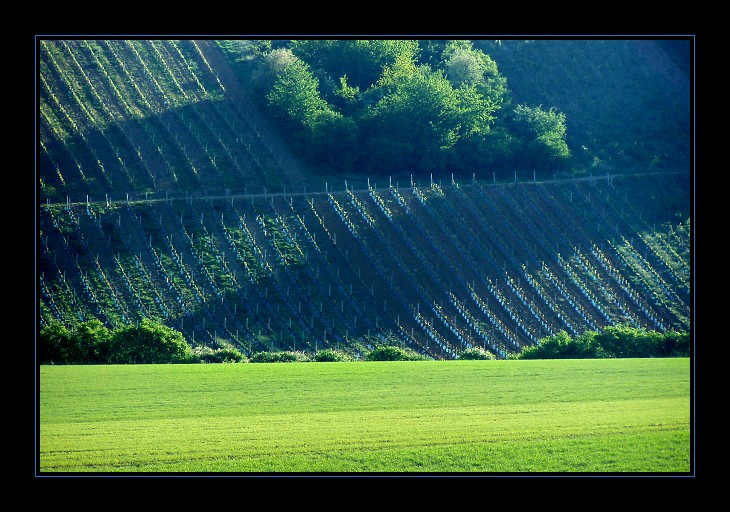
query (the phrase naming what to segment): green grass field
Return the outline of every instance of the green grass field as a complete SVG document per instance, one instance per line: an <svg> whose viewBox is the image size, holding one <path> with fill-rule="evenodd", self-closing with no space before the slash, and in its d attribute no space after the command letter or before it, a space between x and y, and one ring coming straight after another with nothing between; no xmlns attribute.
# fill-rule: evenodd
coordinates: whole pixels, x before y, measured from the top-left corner
<svg viewBox="0 0 730 512"><path fill-rule="evenodd" d="M78 473L358 473L652 473L691 474L691 410L690 359L652 359L455 361L89 366L43 366L39 368L37 474Z"/></svg>

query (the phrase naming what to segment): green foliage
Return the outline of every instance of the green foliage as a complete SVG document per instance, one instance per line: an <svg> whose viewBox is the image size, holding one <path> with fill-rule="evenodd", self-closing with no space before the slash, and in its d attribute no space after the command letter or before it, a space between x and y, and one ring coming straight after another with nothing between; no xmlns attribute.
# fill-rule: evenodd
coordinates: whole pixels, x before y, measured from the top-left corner
<svg viewBox="0 0 730 512"><path fill-rule="evenodd" d="M513 95L531 104L555 105L566 114L570 128L567 141L572 151L571 165L576 168L589 167L593 160L615 167L645 169L658 156L666 166L689 167L691 134L690 93L691 68L689 40L604 40L600 39L576 40L539 39L530 41L512 40L499 41L475 40L473 44L488 53L500 63L500 69L508 76Z"/></svg>
<svg viewBox="0 0 730 512"><path fill-rule="evenodd" d="M625 325L605 327L601 332L587 331L579 336L572 338L565 330L541 340L537 345L523 349L515 358L520 359L576 359L599 358L638 358L661 357L690 357L690 338L688 332L680 333L672 331L663 334L656 331L630 327Z"/></svg>
<svg viewBox="0 0 730 512"><path fill-rule="evenodd" d="M496 360L496 356L490 352L485 350L480 347L471 347L473 348L466 349L458 354L458 359L463 360Z"/></svg>
<svg viewBox="0 0 730 512"><path fill-rule="evenodd" d="M311 129L306 147L306 156L312 161L316 161L333 170L348 168L354 165L356 156L353 152L341 150L344 147L352 147L357 143L358 135L358 126L352 118L345 117L331 110L323 110L312 117L310 124Z"/></svg>
<svg viewBox="0 0 730 512"><path fill-rule="evenodd" d="M361 40L313 40L296 40L291 43L292 52L315 69L321 70L324 76L338 79L346 75L351 85L362 90L368 89L377 81L383 68L393 64L397 58L406 58L414 63L419 53L418 41L411 40L387 40L383 39Z"/></svg>
<svg viewBox="0 0 730 512"><path fill-rule="evenodd" d="M227 363L248 362L247 358L238 350L232 347L211 348L206 346L192 348L192 352L196 359L198 361L202 363Z"/></svg>
<svg viewBox="0 0 730 512"><path fill-rule="evenodd" d="M38 343L38 357L41 363L65 364L72 363L79 361L79 352L77 343L70 330L60 322L54 321L42 329L39 334Z"/></svg>
<svg viewBox="0 0 730 512"><path fill-rule="evenodd" d="M570 156L570 151L565 140L566 134L566 118L564 113L557 112L554 107L546 111L539 107L530 107L526 105L517 105L514 110L514 131L523 141L528 161L532 168L539 169L544 169L567 160Z"/></svg>
<svg viewBox="0 0 730 512"><path fill-rule="evenodd" d="M101 321L97 319L92 319L83 323L77 327L75 333L79 346L81 352L81 356L93 364L102 363L109 359L110 351L111 334L107 327L103 325Z"/></svg>
<svg viewBox="0 0 730 512"><path fill-rule="evenodd" d="M110 346L110 332L97 318L82 323L70 330L58 321L53 322L40 331L38 343L39 359L42 364L98 364L106 362L109 356Z"/></svg>
<svg viewBox="0 0 730 512"><path fill-rule="evenodd" d="M280 351L276 352L259 352L252 355L250 359L250 363L269 363L284 362L288 363L293 362L307 362L311 361L309 356L302 352L296 351Z"/></svg>
<svg viewBox="0 0 730 512"><path fill-rule="evenodd" d="M411 361L426 360L428 358L418 353L411 349L403 348L390 345L375 348L365 356L365 360L370 361Z"/></svg>
<svg viewBox="0 0 730 512"><path fill-rule="evenodd" d="M480 59L474 51L464 47L457 47L451 51L444 63L450 81L457 87L466 84L479 84L483 83L486 70L486 64L484 60Z"/></svg>
<svg viewBox="0 0 730 512"><path fill-rule="evenodd" d="M194 360L191 349L184 339L181 333L169 327L154 322L148 319L143 319L139 325L128 325L117 330L112 334L110 342L111 346L109 362L116 364L145 364L168 363L188 363Z"/></svg>
<svg viewBox="0 0 730 512"><path fill-rule="evenodd" d="M473 48L471 41L450 41L445 47L441 61L449 79L457 88L473 86L486 100L500 108L506 107L511 101L510 94L507 84L507 79L499 72L496 62L481 50Z"/></svg>
<svg viewBox="0 0 730 512"><path fill-rule="evenodd" d="M59 322L52 322L40 331L38 342L38 358L41 364L144 364L167 363L225 363L248 362L247 358L237 349L229 345L214 348L202 346L191 349L178 331L145 318L140 325L129 325L111 332L98 320L94 319L69 329ZM537 345L524 348L520 353L513 355L511 359L577 359L612 358L689 357L691 353L690 336L688 332L669 331L665 333L622 325L605 327L601 332L587 331L574 338L564 331L543 339ZM348 353L332 349L324 349L312 357L301 351L257 352L250 358L250 362L337 362L355 360ZM428 360L429 358L411 349L392 345L382 345L366 353L364 360L371 361ZM463 350L457 357L461 360L495 360L494 354L479 347Z"/></svg>
<svg viewBox="0 0 730 512"><path fill-rule="evenodd" d="M510 112L511 93L494 60L467 40L436 42L397 40L294 40L285 47L262 53L253 81L290 134L301 155L313 165L332 172L359 172L371 174L399 173L405 169L423 175L446 168L463 172L483 171L485 163L511 170L515 167L551 171L571 155L566 143L565 116L552 108L548 111L524 105Z"/></svg>
<svg viewBox="0 0 730 512"><path fill-rule="evenodd" d="M691 356L691 341L689 332L667 331L657 348L661 357L687 357Z"/></svg>
<svg viewBox="0 0 730 512"><path fill-rule="evenodd" d="M353 120L344 116L333 108L320 94L319 79L311 72L307 63L299 59L287 50L281 49L271 52L271 56L278 56L278 61L270 63L266 70L275 73L275 79L263 72L260 82L273 79L274 82L267 96L268 104L285 123L293 134L292 141L309 161L318 162L324 167L335 169L352 166L354 156L350 151L342 151L343 145L348 146L355 143L357 136L357 128ZM352 93L348 90L344 93Z"/></svg>
<svg viewBox="0 0 730 512"><path fill-rule="evenodd" d="M41 364L123 364L146 363L186 363L195 362L196 358L180 332L148 319L143 319L140 325L128 325L111 332L96 318L82 323L70 330L59 322L53 322L40 331L38 342L39 359Z"/></svg>
<svg viewBox="0 0 730 512"><path fill-rule="evenodd" d="M377 86L384 93L363 119L363 136L368 155L377 156L378 161L370 160L374 166L395 165L400 168L418 169L423 173L437 169L442 165L444 152L453 146L458 139L462 121L461 114L469 113L469 108L463 104L469 97L459 97L442 72L435 72L423 66L419 67L404 58L398 58L392 68L386 68Z"/></svg>
<svg viewBox="0 0 730 512"><path fill-rule="evenodd" d="M340 362L353 361L352 357L344 352L332 349L326 349L317 352L314 357L314 361L319 362Z"/></svg>
<svg viewBox="0 0 730 512"><path fill-rule="evenodd" d="M589 358L593 357L588 346L584 343L582 338L574 339L565 331L560 331L559 333L539 341L537 345L525 348L518 356L519 359L576 359Z"/></svg>
<svg viewBox="0 0 730 512"><path fill-rule="evenodd" d="M252 83L256 89L263 91L269 91L273 86L278 76L285 71L288 66L295 62L296 58L290 49L286 48L279 48L264 52L259 60L258 66L252 74Z"/></svg>
<svg viewBox="0 0 730 512"><path fill-rule="evenodd" d="M260 57L271 51L273 47L271 40L252 40L239 39L235 40L218 40L217 43L220 48L229 55L234 62L244 62L249 59L256 57Z"/></svg>
<svg viewBox="0 0 730 512"><path fill-rule="evenodd" d="M676 332L661 333L651 330L637 329L626 326L611 326L594 335L591 341L597 357L688 357L690 354L689 337L688 333L681 334Z"/></svg>
<svg viewBox="0 0 730 512"><path fill-rule="evenodd" d="M319 90L319 81L312 73L306 63L294 57L277 76L271 91L267 96L270 105L279 115L303 127L311 128L317 117L322 114L336 115L325 100L321 98Z"/></svg>

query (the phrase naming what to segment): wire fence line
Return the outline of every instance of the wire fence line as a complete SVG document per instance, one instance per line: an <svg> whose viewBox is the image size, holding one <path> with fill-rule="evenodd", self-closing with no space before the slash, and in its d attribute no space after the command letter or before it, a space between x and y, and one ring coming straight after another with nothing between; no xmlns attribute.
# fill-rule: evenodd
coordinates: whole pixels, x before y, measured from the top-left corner
<svg viewBox="0 0 730 512"><path fill-rule="evenodd" d="M226 190L224 194L216 193L210 194L206 191L197 194L173 195L165 190L164 197L159 197L163 192L156 192L152 198L149 193L141 194L131 194L127 193L125 197L114 199L107 194L103 200L93 199L87 195L84 201L71 201L69 196L65 202L51 202L49 198L41 206L49 207L63 205L69 206L106 204L107 206L134 203L153 203L187 201L200 201L267 198L282 197L299 197L322 196L329 194L366 193L373 189L377 190L377 183L373 181L374 185L370 186L370 178L364 178L368 181L365 187L348 186L347 179L343 179L345 188L337 188L324 181L324 189L316 190L307 190L306 186L302 191L268 191L265 186L261 192L233 192ZM497 180L494 174L492 180L482 178L478 179L474 176L469 181L455 181L453 174L449 178L450 182L444 185L443 178L435 181L432 176L425 185L429 187L436 183L443 188L478 185L489 186L506 186L518 184L572 183L589 181L598 182L604 182L611 185L614 179L641 177L656 175L675 175L687 172L682 170L665 170L661 171L613 173L598 174L586 176L559 177L555 173L552 179L537 179L536 173L531 173L532 179L520 180L516 171L512 180ZM391 178L386 189L392 188L398 190L410 190L414 188L422 188L420 179L415 181L411 176L409 186L393 185Z"/></svg>

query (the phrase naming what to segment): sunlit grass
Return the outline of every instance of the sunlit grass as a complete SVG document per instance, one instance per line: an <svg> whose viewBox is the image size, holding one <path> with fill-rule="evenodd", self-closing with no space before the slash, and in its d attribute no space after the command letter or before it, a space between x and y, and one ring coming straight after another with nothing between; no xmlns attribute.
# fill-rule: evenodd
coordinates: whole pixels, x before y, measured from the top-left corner
<svg viewBox="0 0 730 512"><path fill-rule="evenodd" d="M659 472L686 473L691 470L689 359L635 359L631 360L390 362L40 367L40 472L246 472L267 473L498 472Z"/></svg>

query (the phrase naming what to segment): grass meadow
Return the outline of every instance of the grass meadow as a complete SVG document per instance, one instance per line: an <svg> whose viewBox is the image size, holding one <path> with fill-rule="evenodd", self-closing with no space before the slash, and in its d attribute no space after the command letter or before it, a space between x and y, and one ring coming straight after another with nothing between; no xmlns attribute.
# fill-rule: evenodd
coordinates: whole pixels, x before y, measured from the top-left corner
<svg viewBox="0 0 730 512"><path fill-rule="evenodd" d="M640 474L692 474L692 440L691 362L688 358L648 359L453 361L391 361L385 362L79 366L42 366L38 367L36 475L149 473L338 474L430 473L509 474L561 473Z"/></svg>

